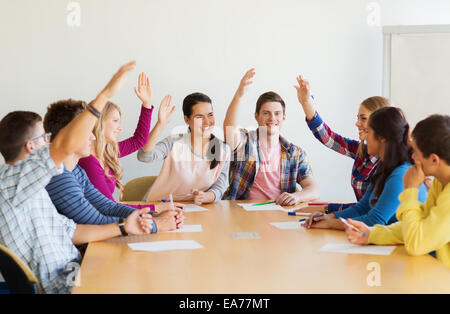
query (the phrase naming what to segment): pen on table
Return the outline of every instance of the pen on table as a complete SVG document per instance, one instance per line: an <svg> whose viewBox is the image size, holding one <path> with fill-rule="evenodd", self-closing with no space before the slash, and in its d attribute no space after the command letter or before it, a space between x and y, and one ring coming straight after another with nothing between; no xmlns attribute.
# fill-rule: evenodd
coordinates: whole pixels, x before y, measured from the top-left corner
<svg viewBox="0 0 450 314"><path fill-rule="evenodd" d="M160 201L164 203L169 203L170 201L163 199ZM179 206L175 206L178 208L183 209L183 208Z"/></svg>
<svg viewBox="0 0 450 314"><path fill-rule="evenodd" d="M311 215L310 213L298 212L288 212L288 215L303 216L307 215Z"/></svg>
<svg viewBox="0 0 450 314"><path fill-rule="evenodd" d="M345 219L341 217L342 218L339 218L344 224L356 231L361 233L361 235L362 233L364 237L367 237L367 235L363 232L357 228L346 221L346 219Z"/></svg>
<svg viewBox="0 0 450 314"><path fill-rule="evenodd" d="M277 203L274 201L269 201L271 202L266 202L253 204L253 206L257 206L261 205L270 204Z"/></svg>
<svg viewBox="0 0 450 314"><path fill-rule="evenodd" d="M313 219L316 218L326 215L322 213L323 214L315 215L313 218ZM303 222L309 219L310 218L302 218L304 219L300 219L299 222Z"/></svg>
<svg viewBox="0 0 450 314"><path fill-rule="evenodd" d="M308 206L323 205L327 205L330 203L328 202L310 202L309 201Z"/></svg>

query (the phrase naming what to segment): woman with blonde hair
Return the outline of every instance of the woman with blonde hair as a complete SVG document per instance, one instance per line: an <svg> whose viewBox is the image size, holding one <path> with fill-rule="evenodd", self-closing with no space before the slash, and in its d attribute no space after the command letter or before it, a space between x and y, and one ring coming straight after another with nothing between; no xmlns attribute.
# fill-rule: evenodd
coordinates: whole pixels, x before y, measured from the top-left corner
<svg viewBox="0 0 450 314"><path fill-rule="evenodd" d="M328 125L324 122L314 107L311 102L310 86L308 81L304 80L301 75L297 77L298 86L295 86L298 99L305 113L308 126L318 140L327 147L341 154L354 159L351 178L351 184L358 202L360 201L368 189L371 177L374 173L379 163L379 158L368 153L365 141L367 136L367 128L370 115L378 109L384 107L390 106L390 100L380 96L375 96L367 98L360 104L357 116L357 121L355 125L358 129L359 135L359 140L355 140L344 137L332 131ZM328 205L312 206L305 208L300 211L311 212L321 211L329 213L342 210L354 204L329 203Z"/></svg>
<svg viewBox="0 0 450 314"><path fill-rule="evenodd" d="M80 159L79 164L86 172L92 184L103 194L110 199L114 201L113 194L116 187L122 192L123 186L122 180L123 168L119 163L118 159L133 153L141 148L147 143L151 122L151 117L153 109L151 102L152 91L148 77L144 73L140 73L138 83L138 88L134 88L136 95L142 102L141 111L137 127L133 136L122 141L118 141L119 134L122 129L120 125L121 115L121 110L117 105L111 102L107 103L93 131L96 139L93 143L90 156Z"/></svg>

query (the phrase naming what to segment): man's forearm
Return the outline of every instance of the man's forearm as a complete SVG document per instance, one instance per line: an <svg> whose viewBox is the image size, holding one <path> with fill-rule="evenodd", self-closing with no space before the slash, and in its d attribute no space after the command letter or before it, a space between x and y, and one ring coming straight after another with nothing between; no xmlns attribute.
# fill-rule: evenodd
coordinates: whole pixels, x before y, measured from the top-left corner
<svg viewBox="0 0 450 314"><path fill-rule="evenodd" d="M224 122L224 127L229 126L236 126L238 118L238 111L242 96L240 95L236 92L228 108Z"/></svg>
<svg viewBox="0 0 450 314"><path fill-rule="evenodd" d="M73 245L79 245L91 242L104 240L121 235L120 229L117 223L113 223L106 225L87 225L77 224L75 232L72 238Z"/></svg>
<svg viewBox="0 0 450 314"><path fill-rule="evenodd" d="M233 99L228 108L224 122L224 130L225 142L230 145L233 151L238 145L239 131L237 128L238 116L238 112L239 106L242 96L239 96L237 92L233 98Z"/></svg>
<svg viewBox="0 0 450 314"><path fill-rule="evenodd" d="M309 186L305 188L304 188L300 191L293 193L300 201L301 202L305 202L319 199L320 198L320 194L318 190L315 186Z"/></svg>

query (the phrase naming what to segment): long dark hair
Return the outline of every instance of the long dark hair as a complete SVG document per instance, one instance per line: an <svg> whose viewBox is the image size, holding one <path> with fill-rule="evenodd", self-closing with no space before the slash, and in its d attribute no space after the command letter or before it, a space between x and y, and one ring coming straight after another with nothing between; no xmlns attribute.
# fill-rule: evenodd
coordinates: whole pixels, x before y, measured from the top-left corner
<svg viewBox="0 0 450 314"><path fill-rule="evenodd" d="M377 110L370 115L369 122L369 126L374 130L376 138L381 138L385 139L385 144L384 157L378 166L377 170L371 178L371 192L376 187L375 196L371 202L373 206L380 196L384 188L386 180L395 168L406 162L412 163L412 150L408 143L409 131L409 125L405 117L403 112L400 108L392 107L384 107Z"/></svg>
<svg viewBox="0 0 450 314"><path fill-rule="evenodd" d="M183 114L189 118L192 114L192 110L193 106L201 102L213 104L212 103L211 99L206 95L198 92L190 94L184 98L183 103ZM220 159L221 153L221 144L219 140L211 133L210 139L207 157L211 160L210 169L214 169L219 163L218 159ZM216 151L216 147L218 148Z"/></svg>

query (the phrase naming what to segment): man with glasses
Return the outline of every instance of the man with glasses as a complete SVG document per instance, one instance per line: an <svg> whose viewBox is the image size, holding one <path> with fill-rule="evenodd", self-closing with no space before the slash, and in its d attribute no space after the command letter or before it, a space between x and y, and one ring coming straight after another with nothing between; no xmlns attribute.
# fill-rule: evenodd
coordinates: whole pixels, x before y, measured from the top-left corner
<svg viewBox="0 0 450 314"><path fill-rule="evenodd" d="M147 234L152 227L153 222L145 209L133 212L125 221L122 226L117 223L99 226L75 224L72 220L58 214L45 189L52 176L60 174L63 170L62 164L65 159L80 148L90 135L99 115L109 98L113 96L124 83L127 73L134 69L136 63L132 62L121 67L108 84L87 109L62 130L52 142L48 145L49 135L44 130L41 117L35 113L27 111L17 111L7 114L0 122L0 151L7 163L0 166L0 243L10 249L26 263L37 277L44 292L49 293L70 293L73 283L70 279L73 275L72 262L80 263L80 255L75 246L94 241L99 241L123 234Z"/></svg>
<svg viewBox="0 0 450 314"><path fill-rule="evenodd" d="M41 135L30 138L29 141L35 141L41 139L39 138L43 138L43 139L45 143L49 143L50 141L50 139L52 134L50 131L49 133L45 133Z"/></svg>

